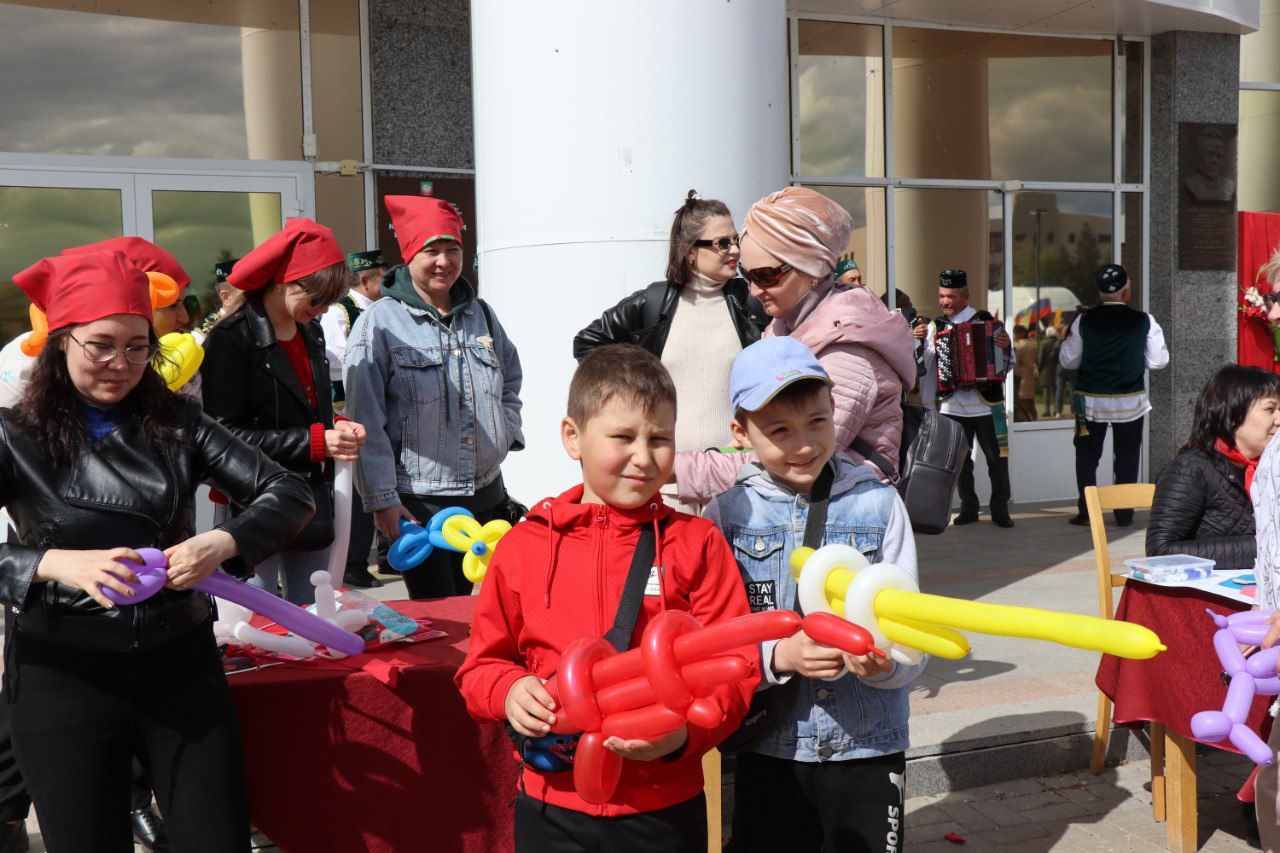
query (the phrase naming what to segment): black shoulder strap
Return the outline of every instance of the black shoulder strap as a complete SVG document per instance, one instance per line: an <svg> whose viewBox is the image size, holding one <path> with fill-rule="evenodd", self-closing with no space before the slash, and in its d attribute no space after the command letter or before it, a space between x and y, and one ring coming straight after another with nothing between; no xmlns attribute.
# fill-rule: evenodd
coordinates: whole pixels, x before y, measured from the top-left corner
<svg viewBox="0 0 1280 853"><path fill-rule="evenodd" d="M895 475L895 466L889 459L878 451L868 442L860 437L855 437L848 447L877 467L883 473L886 478L893 479Z"/></svg>
<svg viewBox="0 0 1280 853"><path fill-rule="evenodd" d="M815 549L821 547L826 525L830 493L833 482L836 463L830 460L816 480L810 494L810 503L802 543L804 547ZM792 608L796 613L802 613L797 585L796 595Z"/></svg>
<svg viewBox="0 0 1280 853"><path fill-rule="evenodd" d="M490 335L492 338L495 324L491 307L482 299L477 296L476 300L481 308L486 320L486 325Z"/></svg>
<svg viewBox="0 0 1280 853"><path fill-rule="evenodd" d="M613 625L604 638L620 652L630 649L632 636L643 601L645 589L656 558L656 541L653 525L645 524L641 528L632 561L626 578ZM658 525L660 533L663 522L659 520Z"/></svg>
<svg viewBox="0 0 1280 853"><path fill-rule="evenodd" d="M802 543L804 547L816 549L821 546L826 523L830 494L833 483L836 463L830 460L815 481L810 496L810 503Z"/></svg>
<svg viewBox="0 0 1280 853"><path fill-rule="evenodd" d="M642 311L642 320L641 329L649 329L656 325L661 318L661 311L670 285L664 281L652 282L646 289Z"/></svg>

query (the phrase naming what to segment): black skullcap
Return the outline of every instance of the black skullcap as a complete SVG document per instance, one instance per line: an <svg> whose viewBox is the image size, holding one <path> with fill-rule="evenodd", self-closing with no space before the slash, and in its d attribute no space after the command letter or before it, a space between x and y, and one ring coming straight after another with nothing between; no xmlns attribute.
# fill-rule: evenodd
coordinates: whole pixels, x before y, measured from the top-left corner
<svg viewBox="0 0 1280 853"><path fill-rule="evenodd" d="M1100 268L1096 275L1096 281L1099 291L1104 294L1113 294L1123 289L1129 283L1129 278L1123 267L1117 264L1107 264Z"/></svg>
<svg viewBox="0 0 1280 853"><path fill-rule="evenodd" d="M940 276L939 287L942 289L968 289L967 273L963 269L955 268L950 268L941 272Z"/></svg>

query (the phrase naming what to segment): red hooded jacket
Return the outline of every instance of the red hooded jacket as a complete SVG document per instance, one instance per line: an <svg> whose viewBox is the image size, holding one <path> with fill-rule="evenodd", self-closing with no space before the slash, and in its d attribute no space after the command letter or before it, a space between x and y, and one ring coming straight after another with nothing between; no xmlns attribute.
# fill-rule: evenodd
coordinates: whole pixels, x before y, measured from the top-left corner
<svg viewBox="0 0 1280 853"><path fill-rule="evenodd" d="M477 603L468 653L455 678L471 714L477 719L506 721L505 699L514 682L531 673L548 680L556 671L561 654L577 638L602 636L612 627L641 526L665 519L657 549L661 595L646 596L632 637L633 648L651 617L666 608L687 611L705 625L750 613L745 593L730 547L711 522L672 510L658 501L632 511L582 502L581 484L560 496L542 500L502 540L496 549ZM574 791L572 771L546 774L525 767L522 787L529 796L553 805L598 816L615 816L659 810L694 798L703 788L701 757L735 730L745 714L759 677L755 672L746 682L717 689L710 697L726 711L726 719L715 731L689 726L686 748L678 760L626 761L613 802L598 806L583 801ZM759 660L757 650L750 648L738 652L752 662Z"/></svg>

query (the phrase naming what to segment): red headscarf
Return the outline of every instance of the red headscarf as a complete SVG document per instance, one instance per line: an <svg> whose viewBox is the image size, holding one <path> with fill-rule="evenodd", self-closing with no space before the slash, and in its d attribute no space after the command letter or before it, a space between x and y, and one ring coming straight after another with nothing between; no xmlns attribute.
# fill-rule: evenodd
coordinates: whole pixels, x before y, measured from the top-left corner
<svg viewBox="0 0 1280 853"><path fill-rule="evenodd" d="M159 272L171 277L180 290L190 285L190 277L172 254L152 242L136 236L125 236L110 239L78 247L62 250L61 255L80 254L107 251L120 251L136 266L145 272Z"/></svg>
<svg viewBox="0 0 1280 853"><path fill-rule="evenodd" d="M1217 438L1214 444L1215 450L1226 457L1229 461L1236 465L1244 468L1244 484L1246 493L1250 493L1252 483L1261 457L1249 460L1236 447L1227 445L1223 439Z"/></svg>
<svg viewBox="0 0 1280 853"><path fill-rule="evenodd" d="M149 281L146 274L135 266L123 252L112 251L67 255L42 259L13 277L14 281L46 316L49 331L93 321L117 314L135 314L151 322L152 310Z"/></svg>
<svg viewBox="0 0 1280 853"><path fill-rule="evenodd" d="M300 280L326 267L345 262L345 257L331 229L306 218L292 218L287 220L283 230L269 238L236 262L227 279L228 283L243 291L256 291L270 284L282 284Z"/></svg>
<svg viewBox="0 0 1280 853"><path fill-rule="evenodd" d="M386 196L383 201L390 215L403 260L406 264L431 242L440 239L450 239L462 245L461 233L464 227L462 219L452 205L441 199L423 196Z"/></svg>

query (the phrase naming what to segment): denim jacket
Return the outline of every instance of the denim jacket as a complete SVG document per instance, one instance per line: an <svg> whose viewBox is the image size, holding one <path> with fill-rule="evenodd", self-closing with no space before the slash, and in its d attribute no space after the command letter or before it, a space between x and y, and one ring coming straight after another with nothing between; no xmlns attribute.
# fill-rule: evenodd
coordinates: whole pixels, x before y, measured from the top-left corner
<svg viewBox="0 0 1280 853"><path fill-rule="evenodd" d="M449 326L443 326L431 313L386 296L365 309L352 328L343 362L347 417L366 426L367 438L355 468L355 482L369 513L401 503L398 493L441 496L469 496L496 480L507 452L523 448L520 392L522 373L518 352L492 311L475 298L455 313Z"/></svg>
<svg viewBox="0 0 1280 853"><path fill-rule="evenodd" d="M771 668L774 641L761 645L761 689L771 689L795 676L802 681L791 714L753 750L768 756L806 762L860 759L903 751L908 747L908 683L922 670L924 663L910 667L897 664L884 675L863 679L847 672L831 682L787 674L779 677ZM758 463L742 466L735 487L713 499L703 515L722 531L734 551L753 612L795 607L796 587L788 564L791 552L802 544L809 499L774 481ZM851 544L874 562L892 562L915 576L917 571L915 546L907 514L895 489L878 481L874 471L838 454L831 462L838 467L828 506L828 518L823 544Z"/></svg>

